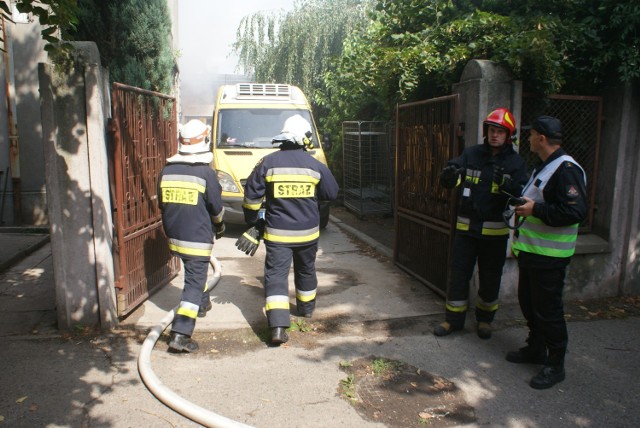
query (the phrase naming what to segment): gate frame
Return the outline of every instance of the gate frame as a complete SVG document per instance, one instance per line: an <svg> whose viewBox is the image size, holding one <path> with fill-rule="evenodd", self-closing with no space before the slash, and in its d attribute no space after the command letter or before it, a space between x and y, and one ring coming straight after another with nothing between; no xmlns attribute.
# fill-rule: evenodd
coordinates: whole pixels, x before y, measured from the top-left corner
<svg viewBox="0 0 640 428"><path fill-rule="evenodd" d="M157 214L151 218L143 218L141 222L126 226L125 215L124 174L123 161L125 155L122 136L123 126L120 122L121 105L115 94L120 91L128 91L136 94L159 98L166 102L174 102L171 118L164 126L164 133L169 132L164 150L160 150L158 135L150 136L158 146L157 155L164 151L166 155L164 160L177 152L177 138L171 138L171 132L177 129L177 103L175 97L156 92L130 86L115 82L112 86L112 106L113 114L108 128L112 137L113 146L109 158L109 167L111 179L113 205L114 243L113 247L114 257L115 283L118 316L122 318L131 313L155 291L176 277L180 269L180 261L169 254L167 239L162 228L162 222L157 203L157 178L162 168L157 169L154 178L147 174L143 177L153 181L152 194L147 194L147 199L152 200ZM149 274L145 268L145 277L142 283L132 283L130 275L134 267L129 261L140 262L140 258L133 247L133 254L127 254L126 243L142 236L154 233L159 228L162 240L157 246L163 249L161 257L168 258L165 264L156 271ZM137 269L146 266L144 257L142 263L136 264ZM129 159L129 162L140 162L144 161L140 156L139 159ZM169 274L157 278L157 272ZM159 121L155 117L154 122Z"/></svg>
<svg viewBox="0 0 640 428"><path fill-rule="evenodd" d="M400 193L404 190L399 188L399 164L400 158L399 153L401 145L400 136L400 120L399 113L401 108L407 108L446 101L452 101L449 106L453 118L449 125L451 129L451 140L447 143L454 157L460 154L464 148L464 124L460 122L460 94L456 93L449 95L420 101L396 105L396 124L395 135L396 139L395 182L394 215L394 230L398 233L399 216L423 227L447 234L446 263L445 283L440 287L400 263L398 247L399 240L396 234L393 256L394 264L414 277L442 297L446 297L447 285L450 274L450 260L452 251L453 237L455 230L455 217L452 213L457 204L457 197L455 192L450 192L449 202L446 209L450 214L447 221L401 207L399 203ZM446 166L442 164L438 171Z"/></svg>
<svg viewBox="0 0 640 428"><path fill-rule="evenodd" d="M603 108L603 97L599 96L568 95L562 94L551 94L547 95L531 93L523 93L522 121L529 112L525 109L529 106L524 100L538 99L540 100L576 102L586 102L598 104L595 108L595 132L593 161L589 169L582 162L581 165L587 174L588 194L588 216L579 229L580 234L590 233L593 229L594 215L596 208L596 190L598 186L598 167L600 160L600 151L602 136ZM563 141L562 147L567 150L569 154L578 160L579 156L572 149L567 147L567 142ZM528 138L529 132L522 130L520 141L525 141L525 146L528 146ZM549 106L538 114L553 114L553 112L549 112ZM566 139L567 125L563 122L563 133ZM527 138L522 138L523 131ZM528 165L529 168L535 165ZM536 160L538 156L533 156Z"/></svg>

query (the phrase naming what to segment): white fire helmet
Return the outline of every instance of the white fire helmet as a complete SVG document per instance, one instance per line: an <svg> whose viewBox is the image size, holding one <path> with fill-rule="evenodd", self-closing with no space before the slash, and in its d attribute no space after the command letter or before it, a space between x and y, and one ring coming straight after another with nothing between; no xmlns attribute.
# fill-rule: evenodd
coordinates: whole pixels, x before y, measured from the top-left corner
<svg viewBox="0 0 640 428"><path fill-rule="evenodd" d="M209 144L210 140L209 135L211 130L211 126L205 125L201 120L193 119L188 122L181 127L179 133L179 154L197 154L209 152L210 148Z"/></svg>
<svg viewBox="0 0 640 428"><path fill-rule="evenodd" d="M279 143L289 141L297 144L303 147L307 147L311 146L310 139L312 135L311 126L309 122L297 113L296 115L292 116L285 121L283 128L280 134L272 138L272 143Z"/></svg>

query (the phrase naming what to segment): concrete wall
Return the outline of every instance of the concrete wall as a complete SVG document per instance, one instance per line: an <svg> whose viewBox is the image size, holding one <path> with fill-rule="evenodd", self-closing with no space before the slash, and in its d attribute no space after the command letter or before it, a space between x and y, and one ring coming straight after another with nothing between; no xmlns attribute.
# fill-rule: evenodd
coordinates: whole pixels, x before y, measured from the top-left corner
<svg viewBox="0 0 640 428"><path fill-rule="evenodd" d="M592 233L579 235L576 252L569 267L566 280L565 297L569 299L584 299L625 295L635 295L640 293L640 175L640 130L638 124L640 117L640 91L638 87L606 88L604 95L602 137L598 168L598 186L596 190L596 211ZM453 92L461 95L461 122L465 123L465 146L480 143L482 133L481 122L492 109L501 106L511 108L520 129L522 91L520 82L513 81L507 72L489 61L473 60L466 66L459 84L455 85ZM503 275L501 297L502 302L517 302L518 269L516 260L509 254ZM477 272L471 283L472 297L477 292Z"/></svg>
<svg viewBox="0 0 640 428"><path fill-rule="evenodd" d="M2 220L5 226L19 225L14 217L13 189L11 179L7 183L7 193L3 194L6 175L9 164L9 147L6 96L5 85L8 76L13 81L15 90L13 94L15 105L14 113L17 120L19 152L21 207L22 225L41 225L47 223L47 211L44 172L44 157L42 149L42 130L38 89L37 63L48 60L44 48L45 44L40 35L41 27L37 22L13 24L7 21L8 38L10 45L8 61L11 70L9 74L5 73L7 57L0 55L1 68L0 73L0 94L2 98L0 110L0 171L3 171L0 192L4 201Z"/></svg>
<svg viewBox="0 0 640 428"><path fill-rule="evenodd" d="M108 93L105 89L106 76L100 65L99 55L94 42L76 42L76 67L69 72L59 73L52 64L39 64L47 193L51 196L49 204L51 240L59 329L68 329L75 325L99 325L107 329L117 324L112 248L113 241L106 144L106 120L109 110Z"/></svg>
<svg viewBox="0 0 640 428"><path fill-rule="evenodd" d="M598 172L597 209L594 218L594 233L608 240L611 253L609 264L615 272L610 278L604 278L607 283L612 281L611 287L617 286L619 295L640 294L640 251L639 228L640 206L640 135L640 85L634 87L623 87L607 88L604 92L604 119Z"/></svg>

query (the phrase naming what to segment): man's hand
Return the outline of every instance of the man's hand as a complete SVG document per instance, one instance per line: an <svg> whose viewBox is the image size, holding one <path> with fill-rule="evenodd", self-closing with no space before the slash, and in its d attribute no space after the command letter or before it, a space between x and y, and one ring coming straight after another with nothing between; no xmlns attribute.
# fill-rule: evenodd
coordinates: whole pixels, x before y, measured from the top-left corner
<svg viewBox="0 0 640 428"><path fill-rule="evenodd" d="M221 222L217 223L213 223L213 230L215 235L215 239L217 240L221 239L224 235L226 229L225 224L222 220Z"/></svg>
<svg viewBox="0 0 640 428"><path fill-rule="evenodd" d="M440 184L447 189L451 189L455 187L458 181L459 176L461 170L454 165L449 165L443 169L440 175Z"/></svg>
<svg viewBox="0 0 640 428"><path fill-rule="evenodd" d="M526 202L522 205L516 206L515 209L515 213L519 216L523 217L527 217L533 215L533 209L535 202L531 199L527 197L523 197L523 198Z"/></svg>
<svg viewBox="0 0 640 428"><path fill-rule="evenodd" d="M253 256L259 247L260 241L262 237L262 232L257 226L253 226L243 233L243 235L237 240L235 244L238 249L248 255Z"/></svg>

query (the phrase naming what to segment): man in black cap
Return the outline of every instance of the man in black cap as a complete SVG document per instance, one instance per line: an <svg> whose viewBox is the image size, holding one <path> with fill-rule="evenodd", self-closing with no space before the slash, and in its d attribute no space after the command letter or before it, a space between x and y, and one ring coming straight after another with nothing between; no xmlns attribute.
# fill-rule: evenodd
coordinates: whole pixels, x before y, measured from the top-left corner
<svg viewBox="0 0 640 428"><path fill-rule="evenodd" d="M562 126L559 120L550 116L539 116L530 126L522 129L530 129L530 150L538 155L542 162L534 171L522 194L527 203L515 208L516 215L527 218L514 235L513 250L518 259L519 271L518 299L529 329L527 345L517 351L511 351L506 356L507 361L515 363L543 364L543 368L530 380L530 386L536 389L546 389L565 379L564 361L568 340L568 335L564 315L562 298L566 269L574 252L579 225L587 216L586 175L582 167L562 149Z"/></svg>

